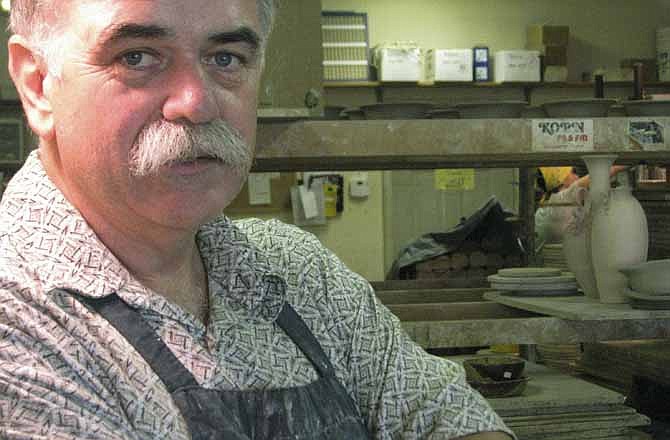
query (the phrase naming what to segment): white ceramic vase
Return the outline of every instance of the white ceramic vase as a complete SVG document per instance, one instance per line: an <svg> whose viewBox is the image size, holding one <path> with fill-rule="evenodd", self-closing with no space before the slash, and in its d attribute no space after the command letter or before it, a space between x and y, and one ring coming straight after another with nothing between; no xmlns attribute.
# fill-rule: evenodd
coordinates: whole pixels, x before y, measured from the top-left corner
<svg viewBox="0 0 670 440"><path fill-rule="evenodd" d="M627 179L621 179L625 184L610 191L609 171L617 155L596 155L583 158L588 168L591 181L587 209L592 217L591 236L591 254L600 302L606 303L625 303L627 299L623 292L627 284L627 278L617 269L646 261L648 248L648 232L646 216L640 204L632 195L630 186L626 183Z"/></svg>
<svg viewBox="0 0 670 440"><path fill-rule="evenodd" d="M586 213L585 202L589 192L585 189L575 184L565 191L565 200L573 205L570 217L566 223L563 234L563 250L568 268L575 276L579 285L587 298L598 300L598 290L593 268L591 253L591 229L592 221L591 216Z"/></svg>

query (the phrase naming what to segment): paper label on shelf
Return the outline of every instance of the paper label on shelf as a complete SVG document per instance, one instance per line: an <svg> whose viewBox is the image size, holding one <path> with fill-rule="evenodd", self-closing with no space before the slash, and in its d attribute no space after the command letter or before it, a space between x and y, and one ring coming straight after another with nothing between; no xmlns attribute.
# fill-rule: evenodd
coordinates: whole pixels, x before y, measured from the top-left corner
<svg viewBox="0 0 670 440"><path fill-rule="evenodd" d="M266 205L271 204L271 188L270 181L271 177L270 173L250 173L248 180L249 205Z"/></svg>
<svg viewBox="0 0 670 440"><path fill-rule="evenodd" d="M319 213L315 195L314 191L308 190L305 185L299 185L299 195L303 209L303 212L305 219L311 219L317 217Z"/></svg>
<svg viewBox="0 0 670 440"><path fill-rule="evenodd" d="M656 151L669 149L666 145L666 139L664 135L664 126L655 120L646 118L648 119L634 119L629 121L627 135L631 142L631 150Z"/></svg>
<svg viewBox="0 0 670 440"><path fill-rule="evenodd" d="M435 189L443 191L454 190L474 190L475 186L475 169L439 169L434 172Z"/></svg>
<svg viewBox="0 0 670 440"><path fill-rule="evenodd" d="M533 151L538 152L582 152L594 150L594 127L593 120L589 119L534 119L532 122L532 141Z"/></svg>

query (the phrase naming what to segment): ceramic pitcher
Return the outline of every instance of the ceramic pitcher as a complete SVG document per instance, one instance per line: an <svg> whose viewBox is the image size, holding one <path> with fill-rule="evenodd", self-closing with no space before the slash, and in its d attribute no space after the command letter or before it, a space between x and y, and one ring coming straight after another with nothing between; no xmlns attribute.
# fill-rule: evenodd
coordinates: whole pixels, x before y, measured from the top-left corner
<svg viewBox="0 0 670 440"><path fill-rule="evenodd" d="M622 303L628 301L623 293L628 279L617 269L646 261L648 249L648 232L646 216L639 202L633 197L626 173L622 174L621 185L611 191L609 171L617 155L595 155L584 157L591 179L589 197L587 201L587 210L592 217L591 234L591 254L600 302L606 303Z"/></svg>
<svg viewBox="0 0 670 440"><path fill-rule="evenodd" d="M572 204L570 208L570 215L566 220L563 235L563 250L568 268L575 276L586 297L598 301L598 290L593 268L591 253L591 230L592 220L586 209L585 204L588 193L587 189L574 184L564 191L564 200Z"/></svg>

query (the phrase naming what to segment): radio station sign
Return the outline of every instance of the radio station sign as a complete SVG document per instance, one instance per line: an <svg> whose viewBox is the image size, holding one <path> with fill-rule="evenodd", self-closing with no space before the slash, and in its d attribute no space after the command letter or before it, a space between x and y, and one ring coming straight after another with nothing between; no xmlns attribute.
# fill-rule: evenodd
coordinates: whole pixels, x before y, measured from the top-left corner
<svg viewBox="0 0 670 440"><path fill-rule="evenodd" d="M532 121L532 133L533 151L538 152L588 152L594 150L594 127L593 120L589 119L536 119Z"/></svg>

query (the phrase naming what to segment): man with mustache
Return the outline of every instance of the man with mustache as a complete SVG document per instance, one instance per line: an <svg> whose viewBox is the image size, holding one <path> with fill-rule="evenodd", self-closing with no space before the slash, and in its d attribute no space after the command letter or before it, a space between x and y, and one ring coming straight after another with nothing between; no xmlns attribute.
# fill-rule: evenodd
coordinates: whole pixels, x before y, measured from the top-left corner
<svg viewBox="0 0 670 440"><path fill-rule="evenodd" d="M0 215L0 437L12 439L290 439L435 438L506 439L510 432L481 396L467 386L460 366L428 355L409 340L394 317L377 302L368 283L347 269L312 236L284 224L249 220L234 224L220 214L237 194L249 171L255 139L257 94L264 50L274 11L271 0L13 0L8 64L30 125L41 143L5 191Z"/></svg>

